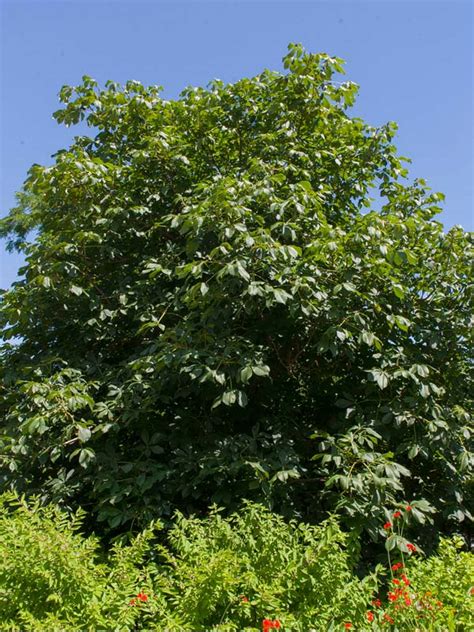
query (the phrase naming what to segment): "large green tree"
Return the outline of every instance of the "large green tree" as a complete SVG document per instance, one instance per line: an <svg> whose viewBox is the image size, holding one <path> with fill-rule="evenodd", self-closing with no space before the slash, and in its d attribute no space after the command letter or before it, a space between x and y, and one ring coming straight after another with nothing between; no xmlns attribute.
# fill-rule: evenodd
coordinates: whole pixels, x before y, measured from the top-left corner
<svg viewBox="0 0 474 632"><path fill-rule="evenodd" d="M347 114L357 94L356 84L334 80L343 69L341 59L307 53L293 44L284 60L285 72L266 71L253 78L185 90L177 100L162 100L159 88L129 82L122 87L109 81L103 90L87 76L79 86L62 88L56 120L69 126L85 120L93 135L76 137L70 148L57 152L52 167L32 166L16 207L1 223L2 234L27 257L21 278L1 298L1 324L5 340L1 353L1 443L3 484L70 505L80 504L116 529L180 509L198 511L215 501L232 507L244 497L264 500L280 511L316 521L337 507L351 527L376 535L385 506L425 499L436 509L436 528L450 530L468 517L471 349L469 341L472 298L468 285L473 241L459 226L446 232L435 218L443 195L430 193L422 180L411 182L392 142L396 127L392 122L377 129ZM414 502L413 513L421 521L428 505Z"/></svg>

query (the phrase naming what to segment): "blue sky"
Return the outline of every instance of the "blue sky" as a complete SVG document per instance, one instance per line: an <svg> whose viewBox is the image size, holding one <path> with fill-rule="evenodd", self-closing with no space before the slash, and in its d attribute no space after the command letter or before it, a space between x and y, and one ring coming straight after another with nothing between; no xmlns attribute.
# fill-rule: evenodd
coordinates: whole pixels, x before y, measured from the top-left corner
<svg viewBox="0 0 474 632"><path fill-rule="evenodd" d="M324 51L347 59L347 77L362 86L355 114L376 125L393 119L400 125L396 143L401 154L412 158L411 176L425 178L434 190L446 193L445 209L440 217L447 227L457 224L473 230L473 153L472 132L473 110L473 4L470 0L326 1L231 0L160 2L80 0L44 1L1 0L1 177L0 216L7 214L32 162L47 164L57 149L67 146L76 131L59 126L50 116L58 106L57 94L62 84L77 84L85 73L104 83L109 78L121 82L131 79L164 86L164 97L175 98L186 85L204 85L215 77L231 82L260 72L264 68L281 69L281 59L289 42L300 42L312 52ZM7 253L0 242L0 288L6 288L15 280L21 258Z"/></svg>

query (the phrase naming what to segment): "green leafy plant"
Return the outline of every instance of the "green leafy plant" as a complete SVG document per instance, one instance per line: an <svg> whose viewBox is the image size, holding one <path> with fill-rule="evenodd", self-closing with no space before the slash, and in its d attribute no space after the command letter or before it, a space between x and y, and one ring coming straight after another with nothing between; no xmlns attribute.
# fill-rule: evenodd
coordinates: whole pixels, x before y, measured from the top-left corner
<svg viewBox="0 0 474 632"><path fill-rule="evenodd" d="M80 535L81 515L69 516L58 508L29 503L10 494L0 498L0 629L41 631L86 630L228 631L268 632L273 629L323 632L349 629L378 630L382 624L402 632L448 630L467 632L472 618L472 554L461 551L460 539L442 540L438 554L426 559L418 550L393 552L388 566L381 565L361 579L354 571L354 560L348 550L349 535L343 533L333 516L317 527L284 519L262 506L248 503L239 511L226 518L221 510L214 507L205 519L187 518L178 513L170 530L165 533L157 523L127 544L118 542L105 550L94 537Z"/></svg>
<svg viewBox="0 0 474 632"><path fill-rule="evenodd" d="M371 575L361 581L352 572L350 559L345 546L347 538L333 518L316 527L294 522L286 523L283 519L260 506L247 504L242 511L225 520L219 510L213 510L206 519L186 519L180 515L169 535L172 555L166 550L163 560L170 566L169 572L158 576L157 581L162 591L168 595L172 613L193 630L208 630L218 622L233 630L258 629L263 621L279 621L283 629L306 630L311 628L326 629L352 618L362 618L371 595L377 586L377 578Z"/></svg>
<svg viewBox="0 0 474 632"><path fill-rule="evenodd" d="M112 532L143 526L156 517L170 518L174 511L204 512L212 501L235 509L243 497L259 501L287 515L318 522L337 508L346 525L377 540L381 517L395 504L423 498L437 510L433 526L419 533L429 547L440 533L459 531L470 517L469 498L472 388L471 295L472 237L457 226L446 233L436 218L443 195L430 192L423 180L408 181L405 161L394 148L395 123L376 128L349 114L358 90L354 82L337 80L344 64L338 57L306 53L300 45L290 45L283 72L268 72L227 85L216 80L206 88L187 88L177 100L162 100L159 87L108 82L103 89L87 76L79 86L62 88L56 120L68 126L83 121L92 131L57 153L52 167L32 166L16 207L0 224L0 234L27 257L21 278L1 297L0 320L4 341L0 352L2 485L74 507L83 505Z"/></svg>
<svg viewBox="0 0 474 632"><path fill-rule="evenodd" d="M474 560L472 554L461 550L466 546L461 538L441 539L436 556L424 559L419 548L398 534L391 533L387 540L387 545L390 574L384 596L373 599L371 603L372 608L366 612L367 622L376 628L380 625L394 625L397 630L469 630L474 614L474 589L472 585L472 579L474 575ZM406 518L406 512L398 510L393 513L393 520L403 524ZM394 561L389 554L394 548L394 542L398 547L398 561ZM395 527L390 521L383 526L389 533ZM408 505L407 509L410 513L413 509Z"/></svg>
<svg viewBox="0 0 474 632"><path fill-rule="evenodd" d="M84 515L82 511L70 516L55 506L41 507L39 502L29 503L11 494L4 494L0 499L0 630L29 630L36 631L117 629L116 624L131 630L137 620L147 620L144 611L157 612L157 606L140 602L143 607L140 611L129 606L131 600L151 594L151 577L145 562L149 560L150 542L153 536L153 528L143 532L127 545L115 544L105 555L94 536L84 537L80 532Z"/></svg>

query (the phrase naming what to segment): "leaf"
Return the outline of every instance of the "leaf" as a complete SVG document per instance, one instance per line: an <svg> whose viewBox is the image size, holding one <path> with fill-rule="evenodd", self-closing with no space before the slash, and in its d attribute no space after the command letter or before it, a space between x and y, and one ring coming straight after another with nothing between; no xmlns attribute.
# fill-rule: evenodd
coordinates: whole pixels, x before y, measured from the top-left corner
<svg viewBox="0 0 474 632"><path fill-rule="evenodd" d="M416 444L413 444L408 452L408 457L411 459L415 458L418 454L420 450L420 446Z"/></svg>
<svg viewBox="0 0 474 632"><path fill-rule="evenodd" d="M253 373L258 376L265 377L269 375L270 373L270 369L268 366L264 365L259 365L257 366L253 366L252 369Z"/></svg>
<svg viewBox="0 0 474 632"><path fill-rule="evenodd" d="M244 279L245 281L249 281L250 279L250 275L240 261L237 264L237 271L240 277Z"/></svg>
<svg viewBox="0 0 474 632"><path fill-rule="evenodd" d="M389 375L385 372L383 370L377 369L367 371L371 374L381 390L385 389L388 385L389 383Z"/></svg>
<svg viewBox="0 0 474 632"><path fill-rule="evenodd" d="M228 406L229 406L233 405L236 401L237 397L237 393L235 390L231 390L223 393L222 398L222 403Z"/></svg>
<svg viewBox="0 0 474 632"><path fill-rule="evenodd" d="M222 396L218 396L220 397L215 398L211 407L211 410L216 408L222 404Z"/></svg>
<svg viewBox="0 0 474 632"><path fill-rule="evenodd" d="M398 315L397 315L393 317L393 319L395 323L398 327L400 329L403 331L408 331L408 330L411 325L411 321L406 318L402 316Z"/></svg>
<svg viewBox="0 0 474 632"><path fill-rule="evenodd" d="M342 285L342 286L346 291L351 292L355 292L356 290L356 286L351 282L344 282Z"/></svg>
<svg viewBox="0 0 474 632"><path fill-rule="evenodd" d="M394 294L400 299L404 299L405 295L405 291L403 287L401 285L397 284L393 284L392 286Z"/></svg>
<svg viewBox="0 0 474 632"><path fill-rule="evenodd" d="M430 396L430 391L429 387L425 384L422 384L420 387L420 393L422 397L426 399L427 398Z"/></svg>
<svg viewBox="0 0 474 632"><path fill-rule="evenodd" d="M426 365L416 364L412 366L412 370L416 372L420 377L428 377L429 373L430 373L429 369Z"/></svg>
<svg viewBox="0 0 474 632"><path fill-rule="evenodd" d="M375 339L375 337L373 333L369 332L362 332L361 337L362 341L366 343L366 344L370 346L374 345Z"/></svg>
<svg viewBox="0 0 474 632"><path fill-rule="evenodd" d="M87 442L90 439L91 435L91 430L88 428L82 426L78 426L78 434L79 440L83 443Z"/></svg>
<svg viewBox="0 0 474 632"><path fill-rule="evenodd" d="M245 392L239 390L237 396L237 401L239 406L243 408L247 406L248 400L247 396Z"/></svg>
<svg viewBox="0 0 474 632"><path fill-rule="evenodd" d="M240 378L243 383L247 383L250 379L253 373L252 367L248 366L246 366L241 370L240 374Z"/></svg>
<svg viewBox="0 0 474 632"><path fill-rule="evenodd" d="M50 288L52 285L52 283L50 277L42 275L39 275L36 279L38 283L39 284L46 288Z"/></svg>
<svg viewBox="0 0 474 632"><path fill-rule="evenodd" d="M285 291L275 288L273 288L273 294L275 299L277 303L286 304L287 300L288 300L289 296Z"/></svg>
<svg viewBox="0 0 474 632"><path fill-rule="evenodd" d="M95 453L92 449L88 448L85 448L80 450L79 455L79 463L83 468L87 468L92 461L93 461L95 457Z"/></svg>

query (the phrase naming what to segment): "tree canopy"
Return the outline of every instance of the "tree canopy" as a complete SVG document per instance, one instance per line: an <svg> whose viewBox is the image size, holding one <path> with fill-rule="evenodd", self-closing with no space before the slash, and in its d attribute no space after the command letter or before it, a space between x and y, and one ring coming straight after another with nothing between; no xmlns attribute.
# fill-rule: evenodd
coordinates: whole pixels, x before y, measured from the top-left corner
<svg viewBox="0 0 474 632"><path fill-rule="evenodd" d="M432 510L436 530L453 531L468 517L472 389L471 296L472 236L457 226L446 232L436 218L443 195L431 192L423 180L409 181L406 163L394 147L395 123L374 127L348 114L358 92L354 83L337 79L344 69L342 59L305 52L300 45L290 45L283 72L265 72L229 85L217 80L205 88L187 88L176 101L160 98L160 88L131 81L122 86L109 81L103 89L87 76L78 87L62 87L56 120L66 125L87 122L92 135L76 137L69 148L57 152L52 166L32 166L16 206L1 223L1 234L27 258L21 277L1 298L1 444L3 485L72 507L81 505L111 529L124 529L179 510L198 513L214 501L234 509L244 497L263 502L283 513L315 522L337 510L349 526L377 538L384 510L409 501L416 519L423 522Z"/></svg>

